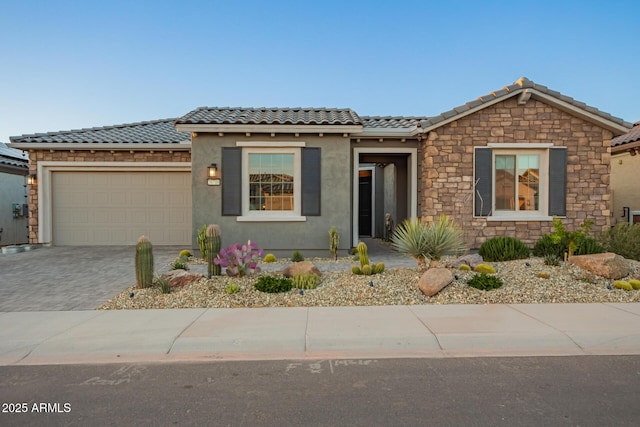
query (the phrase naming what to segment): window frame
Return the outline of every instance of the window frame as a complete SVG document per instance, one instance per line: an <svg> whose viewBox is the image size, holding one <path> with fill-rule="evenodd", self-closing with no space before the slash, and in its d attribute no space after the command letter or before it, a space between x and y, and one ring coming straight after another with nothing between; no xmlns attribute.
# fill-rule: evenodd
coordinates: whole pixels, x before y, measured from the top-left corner
<svg viewBox="0 0 640 427"><path fill-rule="evenodd" d="M549 210L549 199L550 195L549 182L549 165L550 149L554 144L542 143L521 143L517 144L503 143L488 144L487 148L491 148L491 172L492 180L491 211L489 215L484 217L489 221L549 221L554 218L548 214ZM496 156L516 156L516 171L517 167L518 156L525 155L539 155L539 185L538 210L496 210Z"/></svg>
<svg viewBox="0 0 640 427"><path fill-rule="evenodd" d="M241 162L241 175L242 215L235 218L240 222L263 221L306 221L306 217L301 215L301 210L302 194L301 190L302 180L301 157L301 144L297 144L289 146L283 146L279 144L272 144L278 146L266 146L262 144L250 143L238 143L237 145L242 147ZM289 211L272 211L250 210L250 183L249 154L292 154L294 157L294 184L293 205L294 209Z"/></svg>

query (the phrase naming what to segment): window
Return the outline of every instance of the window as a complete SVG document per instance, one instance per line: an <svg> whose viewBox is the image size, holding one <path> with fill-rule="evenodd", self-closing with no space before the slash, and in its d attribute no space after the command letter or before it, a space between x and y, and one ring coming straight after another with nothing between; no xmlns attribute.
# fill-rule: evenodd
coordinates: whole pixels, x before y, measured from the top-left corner
<svg viewBox="0 0 640 427"><path fill-rule="evenodd" d="M270 148L242 147L242 170L246 171L242 176L242 215L238 220L265 220L269 221L288 220L305 220L300 214L301 196L301 172L300 149L296 147L286 148Z"/></svg>
<svg viewBox="0 0 640 427"><path fill-rule="evenodd" d="M485 216L492 220L504 221L533 220L549 220L552 215L566 216L566 149L561 147L553 147L549 144L496 144L475 148L474 173L475 188L474 207L474 216Z"/></svg>

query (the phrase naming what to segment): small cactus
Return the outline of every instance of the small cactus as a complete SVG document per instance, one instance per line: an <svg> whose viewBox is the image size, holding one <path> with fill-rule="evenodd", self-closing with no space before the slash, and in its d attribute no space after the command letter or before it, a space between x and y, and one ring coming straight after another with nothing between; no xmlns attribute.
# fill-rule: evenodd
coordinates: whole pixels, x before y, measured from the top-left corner
<svg viewBox="0 0 640 427"><path fill-rule="evenodd" d="M188 258L192 256L191 252L190 251L185 249L186 250L182 250L179 254L179 258Z"/></svg>
<svg viewBox="0 0 640 427"><path fill-rule="evenodd" d="M356 248L358 253L359 253L359 259L361 267L361 270L365 265L369 265L369 259L367 253L367 249L368 251L367 245L363 242L359 242Z"/></svg>
<svg viewBox="0 0 640 427"><path fill-rule="evenodd" d="M370 275L373 273L373 269L372 269L371 265L367 264L363 266L361 270L362 270L362 274L366 275Z"/></svg>
<svg viewBox="0 0 640 427"><path fill-rule="evenodd" d="M640 290L640 280L635 279L631 279L630 281L629 279L629 284L631 285L634 290Z"/></svg>
<svg viewBox="0 0 640 427"><path fill-rule="evenodd" d="M272 263L276 261L277 260L276 256L270 253L264 256L263 260L266 263Z"/></svg>
<svg viewBox="0 0 640 427"><path fill-rule="evenodd" d="M620 280L615 282L614 283L613 287L617 289L622 289L628 291L634 290L631 284L629 282Z"/></svg>
<svg viewBox="0 0 640 427"><path fill-rule="evenodd" d="M359 266L355 265L353 266L352 267L352 273L357 275L361 275L362 273L361 268Z"/></svg>
<svg viewBox="0 0 640 427"><path fill-rule="evenodd" d="M137 286L140 288L146 288L151 286L153 282L153 274L154 262L153 257L152 244L146 236L140 236L137 242L136 246L135 265Z"/></svg>
<svg viewBox="0 0 640 427"><path fill-rule="evenodd" d="M318 275L311 273L306 273L304 274L299 274L293 278L293 287L300 289L314 289L318 286L320 282L320 278Z"/></svg>
<svg viewBox="0 0 640 427"><path fill-rule="evenodd" d="M471 271L471 267L467 264L462 264L459 266L459 270L464 271Z"/></svg>
<svg viewBox="0 0 640 427"><path fill-rule="evenodd" d="M496 273L495 269L491 265L485 264L479 264L475 267L474 271L478 273L494 274Z"/></svg>
<svg viewBox="0 0 640 427"><path fill-rule="evenodd" d="M330 250L334 258L334 260L337 260L338 256L339 236L339 234L336 227L334 226L329 230Z"/></svg>
<svg viewBox="0 0 640 427"><path fill-rule="evenodd" d="M378 262L372 267L373 273L374 274L379 274L383 272L385 268L384 262Z"/></svg>
<svg viewBox="0 0 640 427"><path fill-rule="evenodd" d="M539 278L548 279L550 278L550 273L545 271L542 271L537 274L538 279Z"/></svg>
<svg viewBox="0 0 640 427"><path fill-rule="evenodd" d="M212 224L207 227L205 236L206 256L208 267L208 276L209 280L213 276L219 276L221 273L221 268L219 264L215 264L214 261L220 252L221 238L221 231L219 225Z"/></svg>

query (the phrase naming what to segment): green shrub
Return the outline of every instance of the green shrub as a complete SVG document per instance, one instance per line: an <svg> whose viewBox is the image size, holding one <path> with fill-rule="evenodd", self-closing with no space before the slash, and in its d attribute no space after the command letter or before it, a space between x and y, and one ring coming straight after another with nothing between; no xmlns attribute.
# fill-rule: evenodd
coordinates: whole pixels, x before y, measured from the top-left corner
<svg viewBox="0 0 640 427"><path fill-rule="evenodd" d="M268 263L272 263L278 260L277 259L273 254L270 253L266 255L265 256L263 259L264 262Z"/></svg>
<svg viewBox="0 0 640 427"><path fill-rule="evenodd" d="M486 291L499 288L503 285L502 281L499 277L495 276L488 275L484 273L474 275L468 282L468 285L477 289Z"/></svg>
<svg viewBox="0 0 640 427"><path fill-rule="evenodd" d="M304 261L304 258L301 252L296 250L297 251L294 251L291 258L293 262L297 262Z"/></svg>
<svg viewBox="0 0 640 427"><path fill-rule="evenodd" d="M156 275L155 280L156 285L159 287L160 291L164 294L168 294L172 291L169 285L167 280L163 278L159 275Z"/></svg>
<svg viewBox="0 0 640 427"><path fill-rule="evenodd" d="M640 261L640 224L630 224L625 222L616 224L615 226L603 232L600 237L600 240L603 246L607 251L615 253L624 257L625 258Z"/></svg>
<svg viewBox="0 0 640 427"><path fill-rule="evenodd" d="M191 252L190 251L185 249L186 250L182 250L179 254L179 258L188 258L192 256Z"/></svg>
<svg viewBox="0 0 640 427"><path fill-rule="evenodd" d="M555 243L551 235L547 234L542 236L535 244L533 250L533 255L537 257L544 257L548 255L554 255L560 259L564 259L565 247L560 243Z"/></svg>
<svg viewBox="0 0 640 427"><path fill-rule="evenodd" d="M579 240L574 251L574 255L582 255L602 253L606 251L605 250L602 245L600 245L596 239L588 236L583 237L583 239Z"/></svg>
<svg viewBox="0 0 640 427"><path fill-rule="evenodd" d="M552 254L546 254L544 257L544 264L550 266L559 266L561 261L561 259L558 255Z"/></svg>
<svg viewBox="0 0 640 427"><path fill-rule="evenodd" d="M400 253L407 254L416 259L420 268L426 268L426 261L437 262L446 254L460 254L466 251L462 230L452 219L445 215L441 215L437 221L427 224L416 218L408 219L397 227L391 239L393 248Z"/></svg>
<svg viewBox="0 0 640 427"><path fill-rule="evenodd" d="M303 274L299 274L293 278L293 287L300 289L315 289L320 283L320 278L318 275L310 273Z"/></svg>
<svg viewBox="0 0 640 427"><path fill-rule="evenodd" d="M471 271L471 267L467 264L462 264L459 266L459 270L464 271Z"/></svg>
<svg viewBox="0 0 640 427"><path fill-rule="evenodd" d="M622 289L628 291L634 290L631 284L629 282L620 280L619 281L615 281L613 287L617 289Z"/></svg>
<svg viewBox="0 0 640 427"><path fill-rule="evenodd" d="M479 249L479 253L485 261L492 262L500 262L528 258L530 254L530 248L517 238L511 237L494 237L484 242Z"/></svg>
<svg viewBox="0 0 640 427"><path fill-rule="evenodd" d="M233 294L237 293L239 290L240 289L238 285L232 281L229 281L225 289L225 292L230 295Z"/></svg>
<svg viewBox="0 0 640 427"><path fill-rule="evenodd" d="M254 286L258 290L262 292L271 293L276 293L287 292L291 290L293 286L293 283L291 279L271 276L260 276L258 280Z"/></svg>
<svg viewBox="0 0 640 427"><path fill-rule="evenodd" d="M474 272L488 274L494 274L496 273L495 268L490 265L486 264L482 263L484 264L479 264L474 268Z"/></svg>
<svg viewBox="0 0 640 427"><path fill-rule="evenodd" d="M631 285L634 290L640 290L640 280L632 279L630 280L629 281L630 286Z"/></svg>
<svg viewBox="0 0 640 427"><path fill-rule="evenodd" d="M189 268L185 258L180 258L175 260L170 264L173 270L181 269L184 270L189 270Z"/></svg>

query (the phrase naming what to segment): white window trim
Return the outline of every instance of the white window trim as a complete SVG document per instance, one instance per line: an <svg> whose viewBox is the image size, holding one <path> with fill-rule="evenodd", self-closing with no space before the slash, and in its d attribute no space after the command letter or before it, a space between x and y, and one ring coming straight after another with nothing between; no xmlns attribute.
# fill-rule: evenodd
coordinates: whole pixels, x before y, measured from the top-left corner
<svg viewBox="0 0 640 427"><path fill-rule="evenodd" d="M306 217L301 215L301 152L299 146L296 145L284 147L267 147L260 145L245 145L242 153L242 215L235 218L237 222L295 222L306 221ZM290 154L294 154L294 207L293 211L253 211L249 210L249 154L273 154L271 153Z"/></svg>
<svg viewBox="0 0 640 427"><path fill-rule="evenodd" d="M554 218L548 215L549 183L549 148L554 145L545 143L539 144L534 143L528 144L510 144L489 144L492 149L492 162L491 166L492 170L492 208L491 215L486 217L488 222L495 221L549 221ZM516 211L496 210L495 203L495 159L497 155L530 155L533 154L539 155L539 166L540 174L539 187L541 195L539 197L539 210L535 211Z"/></svg>
<svg viewBox="0 0 640 427"><path fill-rule="evenodd" d="M236 144L237 147L260 147L264 148L283 147L305 147L307 144L303 141L237 141Z"/></svg>

